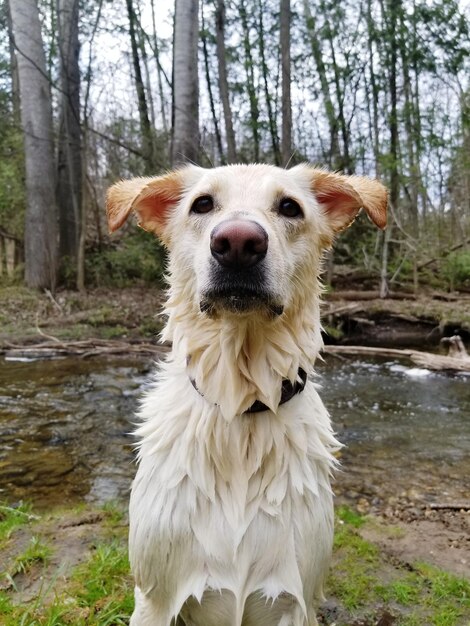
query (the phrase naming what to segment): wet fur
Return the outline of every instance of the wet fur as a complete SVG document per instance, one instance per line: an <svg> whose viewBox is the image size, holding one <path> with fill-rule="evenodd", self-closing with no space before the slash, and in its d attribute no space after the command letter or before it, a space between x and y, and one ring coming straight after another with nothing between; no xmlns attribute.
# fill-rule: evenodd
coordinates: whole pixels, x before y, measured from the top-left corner
<svg viewBox="0 0 470 626"><path fill-rule="evenodd" d="M139 430L139 466L132 490L130 509L130 559L136 583L136 605L130 626L169 626L176 623L191 626L311 626L317 623L315 615L329 563L333 533L333 508L330 477L335 464L333 453L338 448L328 415L312 382L285 404L279 406L282 379L295 380L300 366L310 375L321 345L319 304L321 289L319 282L322 252L332 243L335 233L348 225L362 206L377 225L384 226L387 193L379 183L362 178L345 177L304 166L285 171L268 165L228 166L211 170L191 167L156 178L120 182L112 188L107 199L110 230L116 230L134 210L142 226L158 235L170 250L168 298L165 311L168 319L162 338L173 343L172 353L155 375L154 384L141 405ZM217 223L232 217L257 221L269 235L269 249L254 288L249 287L253 302L245 298L243 284L234 298L214 288L214 268L209 249L209 234ZM294 197L304 211L303 219L286 220L275 211L280 197ZM201 194L211 194L217 203L212 215L191 215L191 202ZM243 413L258 399L271 409L257 414Z"/></svg>

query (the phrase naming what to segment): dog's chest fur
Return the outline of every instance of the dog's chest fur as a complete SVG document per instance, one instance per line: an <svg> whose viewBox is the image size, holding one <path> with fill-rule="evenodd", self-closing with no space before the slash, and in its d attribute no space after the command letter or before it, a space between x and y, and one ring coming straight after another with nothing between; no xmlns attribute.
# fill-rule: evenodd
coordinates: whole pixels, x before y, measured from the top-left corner
<svg viewBox="0 0 470 626"><path fill-rule="evenodd" d="M273 623L276 601L279 605L279 620L284 613L283 603L296 601L300 620L312 611L303 598L318 600L331 549L332 511L329 475L333 460L330 452L336 445L326 411L312 383L308 383L304 392L293 398L275 414L239 415L229 423L223 419L217 406L209 404L191 385L184 367L172 361L166 365L155 386L148 396L141 412L144 422L138 433L143 437L140 465L133 487L131 502L131 558L138 588L148 596L155 590L153 606L161 615L161 624L168 624L181 610L189 623L203 626L250 623L249 610L255 615L253 624L262 624L265 612L268 625ZM177 412L174 405L175 394L180 399ZM217 590L216 594L207 594L207 590ZM197 600L186 603L191 596Z"/></svg>

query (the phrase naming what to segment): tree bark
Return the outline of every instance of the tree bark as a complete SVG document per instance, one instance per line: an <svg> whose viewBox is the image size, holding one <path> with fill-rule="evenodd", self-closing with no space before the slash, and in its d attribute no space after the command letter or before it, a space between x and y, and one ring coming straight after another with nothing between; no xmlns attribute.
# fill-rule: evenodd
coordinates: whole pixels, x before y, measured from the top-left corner
<svg viewBox="0 0 470 626"><path fill-rule="evenodd" d="M274 164L279 165L281 161L276 121L274 117L272 106L272 100L268 80L269 73L266 60L264 40L264 26L263 15L266 9L263 0L259 0L259 30L258 35L262 74L268 115L268 122L270 133Z"/></svg>
<svg viewBox="0 0 470 626"><path fill-rule="evenodd" d="M282 164L285 168L292 157L292 116L291 93L291 67L290 44L290 24L291 20L290 11L290 0L280 0L280 40L282 71L282 125L281 148L281 158Z"/></svg>
<svg viewBox="0 0 470 626"><path fill-rule="evenodd" d="M226 162L222 144L222 140L217 117L212 89L211 78L211 74L209 64L209 56L207 44L207 34L205 28L204 8L202 4L201 7L201 21L202 31L201 35L203 47L204 65L205 69L206 83L208 92L211 111L216 139L217 149L219 153L220 162L225 165Z"/></svg>
<svg viewBox="0 0 470 626"><path fill-rule="evenodd" d="M248 92L250 104L250 124L253 135L253 157L255 162L259 162L260 156L259 115L258 97L256 91L254 75L254 62L251 50L251 46L245 0L240 0L239 10L243 31L243 40L245 55L244 61L246 74Z"/></svg>
<svg viewBox="0 0 470 626"><path fill-rule="evenodd" d="M154 170L153 131L149 119L149 115L147 102L140 64L136 31L136 22L137 22L132 0L126 0L129 23L129 30L131 42L132 56L134 72L134 78L137 96L140 125L142 140L142 149L145 161L145 174L151 174Z"/></svg>
<svg viewBox="0 0 470 626"><path fill-rule="evenodd" d="M60 242L59 253L61 258L68 257L76 262L78 254L80 231L80 221L82 182L82 166L80 112L80 82L78 25L79 9L79 0L57 0L58 44L60 63L60 77L61 91L57 172L57 203L59 214L59 236Z"/></svg>
<svg viewBox="0 0 470 626"><path fill-rule="evenodd" d="M153 35L154 53L157 69L158 90L160 99L160 108L162 120L163 128L165 135L168 133L168 126L165 107L165 99L163 91L162 70L159 57L159 47L157 35L156 26L155 11L154 0L151 0Z"/></svg>
<svg viewBox="0 0 470 626"><path fill-rule="evenodd" d="M227 149L227 159L228 163L235 163L237 159L236 154L236 145L233 127L232 114L230 102L227 73L225 39L225 7L224 0L217 0L215 19L216 17L216 44L218 64L219 86L221 100L223 109L225 126Z"/></svg>
<svg viewBox="0 0 470 626"><path fill-rule="evenodd" d="M57 212L55 198L55 171L53 146L51 98L37 4L35 0L12 0L10 4L15 48L17 52L18 73L20 85L21 111L21 121L24 134L27 203L25 221L25 279L28 286L35 288L55 288L58 256L58 243Z"/></svg>
<svg viewBox="0 0 470 626"><path fill-rule="evenodd" d="M6 2L5 7L9 43L10 65L10 69L12 84L12 94L13 116L14 122L20 124L20 98L19 85L18 68L14 44L13 30L11 14L9 4L9 2Z"/></svg>
<svg viewBox="0 0 470 626"><path fill-rule="evenodd" d="M189 161L198 162L199 156L199 104L198 67L198 0L176 0L175 13L173 62L173 123L172 162L173 166Z"/></svg>
<svg viewBox="0 0 470 626"><path fill-rule="evenodd" d="M310 8L309 0L304 0L304 11L312 52L317 69L324 103L325 111L330 133L330 145L328 165L335 170L341 168L341 157L338 136L338 127L335 110L332 99L324 61L320 42L318 38Z"/></svg>

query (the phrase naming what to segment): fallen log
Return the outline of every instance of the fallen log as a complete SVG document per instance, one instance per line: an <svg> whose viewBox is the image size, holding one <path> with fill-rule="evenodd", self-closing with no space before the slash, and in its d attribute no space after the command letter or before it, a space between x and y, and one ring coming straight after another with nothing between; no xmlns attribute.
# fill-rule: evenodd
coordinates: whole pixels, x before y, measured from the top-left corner
<svg viewBox="0 0 470 626"><path fill-rule="evenodd" d="M108 355L146 355L150 356L167 351L167 346L143 341L139 342L127 342L119 340L107 340L91 339L89 340L67 341L47 341L28 346L20 346L9 343L4 344L0 349L0 353L7 359L36 359L63 358L67 356L77 356L81 358L87 358L91 356Z"/></svg>
<svg viewBox="0 0 470 626"><path fill-rule="evenodd" d="M400 349L376 347L328 345L324 347L324 353L333 355L337 354L342 355L363 356L367 357L374 356L378 356L388 358L407 358L411 360L416 364L422 367L433 370L466 371L470 371L470 357L464 358L459 358L408 349Z"/></svg>
<svg viewBox="0 0 470 626"><path fill-rule="evenodd" d="M325 301L345 300L358 301L381 299L379 291L370 291L348 290L338 290L340 291L328 293L325 297ZM406 292L390 292L385 299L400 300L416 300L417 298L414 294Z"/></svg>
<svg viewBox="0 0 470 626"><path fill-rule="evenodd" d="M431 503L428 507L434 510L462 510L466 511L470 510L470 502L457 502L455 503Z"/></svg>

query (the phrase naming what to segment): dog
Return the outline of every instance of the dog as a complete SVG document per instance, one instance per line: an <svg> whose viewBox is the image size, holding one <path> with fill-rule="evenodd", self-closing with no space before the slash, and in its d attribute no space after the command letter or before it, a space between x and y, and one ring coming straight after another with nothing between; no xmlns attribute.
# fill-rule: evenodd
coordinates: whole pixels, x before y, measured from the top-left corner
<svg viewBox="0 0 470 626"><path fill-rule="evenodd" d="M142 228L155 234L169 250L167 322L161 338L172 343L171 355L161 367L142 404L138 429L139 466L132 488L130 503L130 562L135 581L135 607L130 626L313 626L330 560L333 535L333 500L330 479L336 464L334 453L339 447L326 410L312 381L313 365L322 346L320 315L322 253L332 245L335 235L351 224L362 207L379 229L386 226L387 191L379 182L363 177L345 176L302 164L287 171L267 164L221 166L210 170L191 165L155 178L139 178L114 184L107 194L107 213L110 232L119 228L133 212Z"/></svg>

